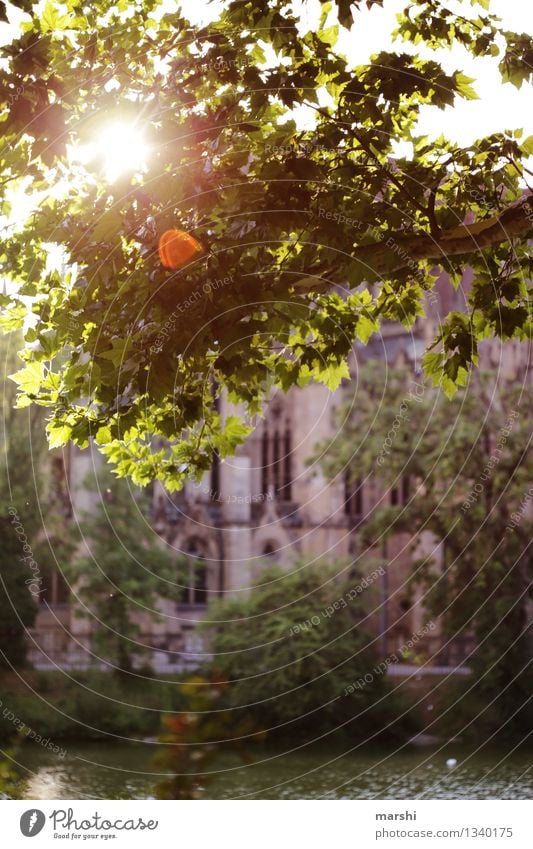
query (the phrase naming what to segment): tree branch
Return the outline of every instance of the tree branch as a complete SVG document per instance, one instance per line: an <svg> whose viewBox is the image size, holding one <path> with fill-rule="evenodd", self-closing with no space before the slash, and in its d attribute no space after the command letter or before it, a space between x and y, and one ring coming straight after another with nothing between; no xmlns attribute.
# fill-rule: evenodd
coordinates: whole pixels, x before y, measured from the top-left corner
<svg viewBox="0 0 533 849"><path fill-rule="evenodd" d="M469 225L463 225L443 231L438 238L426 233L406 235L402 233L384 233L382 241L358 246L351 252L354 261L362 264L371 271L384 277L412 267L412 263L429 259L443 260L451 256L478 252L490 247L506 242L518 237L524 240L533 233L533 215L525 208L528 198L524 198L501 212L500 214ZM316 288L317 277L308 276L294 284L299 288Z"/></svg>

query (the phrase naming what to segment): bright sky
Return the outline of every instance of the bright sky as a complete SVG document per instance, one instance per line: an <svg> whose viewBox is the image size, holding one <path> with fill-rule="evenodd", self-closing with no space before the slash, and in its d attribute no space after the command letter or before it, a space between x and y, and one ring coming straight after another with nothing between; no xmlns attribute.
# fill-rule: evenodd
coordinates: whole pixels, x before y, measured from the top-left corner
<svg viewBox="0 0 533 849"><path fill-rule="evenodd" d="M524 83L520 91L509 83L503 84L498 71L498 57L473 58L465 49L459 48L449 51L431 52L401 42L397 49L428 57L433 57L440 61L447 72L460 70L477 81L472 84L480 99L476 101L457 100L457 105L443 111L435 107L424 107L419 124L420 133L435 137L442 133L461 144L467 144L476 139L502 129L523 128L525 136L533 134L533 101L531 87ZM350 33L343 33L340 43L343 51L358 64L368 61L370 55L386 48L383 32L391 32L396 26L395 14L404 7L404 0L385 0L384 8L375 8L370 12L366 9L360 13L358 26L354 26ZM519 33L526 32L533 36L533 3L529 0L492 0L490 11L500 17L505 28ZM461 4L449 0L447 7L461 9Z"/></svg>

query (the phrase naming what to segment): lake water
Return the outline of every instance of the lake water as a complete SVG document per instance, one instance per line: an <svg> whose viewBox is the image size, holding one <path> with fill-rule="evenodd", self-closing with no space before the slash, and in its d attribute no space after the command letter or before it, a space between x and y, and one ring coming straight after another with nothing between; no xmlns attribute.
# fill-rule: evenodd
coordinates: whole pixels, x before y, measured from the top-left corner
<svg viewBox="0 0 533 849"><path fill-rule="evenodd" d="M371 799L375 798L410 799L533 799L533 751L523 749L516 751L485 747L481 750L465 749L464 744L448 743L441 747L405 747L401 749L356 751L349 753L327 749L305 749L288 752L254 749L245 763L235 755L222 755L210 768L213 773L205 786L204 798L215 799L264 798L271 799ZM99 798L122 799L140 799L154 797L154 786L165 778L152 762L157 747L148 743L116 744L65 744L66 755L62 758L36 745L27 745L18 752L18 761L24 769L25 781L22 798L31 799ZM457 765L451 768L445 764L448 758L457 758Z"/></svg>

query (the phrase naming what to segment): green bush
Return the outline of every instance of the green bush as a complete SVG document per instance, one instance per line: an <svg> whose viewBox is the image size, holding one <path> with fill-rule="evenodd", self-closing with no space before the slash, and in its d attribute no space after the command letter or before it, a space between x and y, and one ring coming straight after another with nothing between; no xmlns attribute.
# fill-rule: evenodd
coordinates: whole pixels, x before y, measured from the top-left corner
<svg viewBox="0 0 533 849"><path fill-rule="evenodd" d="M34 730L43 737L49 737L55 741L63 739L83 739L88 740L109 739L109 735L136 737L150 736L159 733L162 713L181 709L184 700L179 688L179 678L169 684L131 677L120 680L106 672L73 672L70 679L59 673L39 672L36 678L35 692L17 693L4 698L4 707L28 727ZM0 711L0 743L10 739L15 728L15 724Z"/></svg>
<svg viewBox="0 0 533 849"><path fill-rule="evenodd" d="M513 682L512 688L505 685L499 688L499 670L492 669L479 679L475 674L450 683L444 692L440 714L434 730L441 737L448 738L458 736L463 740L475 742L481 739L491 739L498 743L526 741L530 736L533 725L533 703L531 699L531 693L533 689L533 674L531 668L524 670L521 676ZM502 717L511 717L503 722Z"/></svg>
<svg viewBox="0 0 533 849"><path fill-rule="evenodd" d="M332 565L299 563L289 572L275 567L264 572L261 583L244 596L211 605L207 619L218 624L205 624L214 656L213 668L221 680L228 680L223 703L235 711L236 721L244 715L251 717L259 731L270 730L273 738L299 734L316 737L329 732L345 733L355 740L403 734L414 725L411 717L399 718L405 709L392 692L385 675L374 671L381 659L375 647L376 640L366 627L366 612L372 609L378 583L374 580L366 589L353 593L363 579L353 569L339 563ZM369 682L359 687L353 685L366 674Z"/></svg>

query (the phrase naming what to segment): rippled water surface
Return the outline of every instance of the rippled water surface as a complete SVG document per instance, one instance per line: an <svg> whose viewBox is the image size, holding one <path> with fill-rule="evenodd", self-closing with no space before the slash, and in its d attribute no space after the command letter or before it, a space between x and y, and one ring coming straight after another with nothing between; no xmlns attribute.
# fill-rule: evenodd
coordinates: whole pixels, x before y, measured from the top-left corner
<svg viewBox="0 0 533 849"><path fill-rule="evenodd" d="M205 785L204 797L220 799L252 798L295 799L325 798L329 799L416 798L461 799L533 799L533 751L522 749L511 754L509 750L486 747L478 752L458 744L447 744L441 748L405 748L401 750L359 750L350 754L326 749L303 750L290 753L254 749L245 765L237 756L223 755L211 766L213 774ZM157 747L151 744L111 745L96 743L80 745L65 744L66 754L63 759L37 746L26 746L18 756L26 777L23 796L28 799L94 798L129 799L154 797L156 784L164 778L152 762ZM448 758L457 758L457 765L451 768L446 765Z"/></svg>

